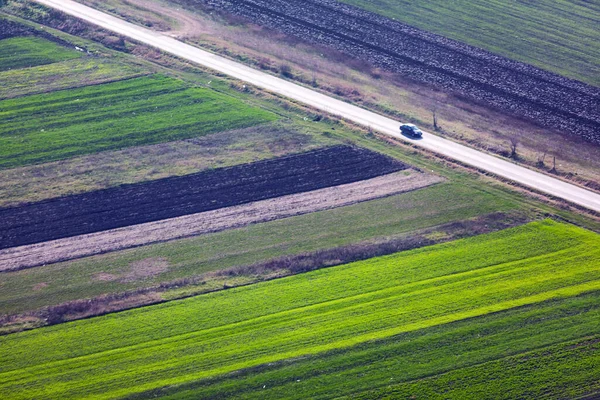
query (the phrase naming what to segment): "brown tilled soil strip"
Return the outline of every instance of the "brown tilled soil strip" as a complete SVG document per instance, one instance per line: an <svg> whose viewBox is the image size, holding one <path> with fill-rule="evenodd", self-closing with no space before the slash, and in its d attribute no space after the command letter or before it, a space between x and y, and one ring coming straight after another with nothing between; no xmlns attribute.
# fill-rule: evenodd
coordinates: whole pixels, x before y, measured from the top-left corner
<svg viewBox="0 0 600 400"><path fill-rule="evenodd" d="M296 194L200 213L100 232L0 250L0 272L12 271L144 245L235 228L262 222L334 208L414 190L442 181L441 177L412 170L406 170L363 181Z"/></svg>

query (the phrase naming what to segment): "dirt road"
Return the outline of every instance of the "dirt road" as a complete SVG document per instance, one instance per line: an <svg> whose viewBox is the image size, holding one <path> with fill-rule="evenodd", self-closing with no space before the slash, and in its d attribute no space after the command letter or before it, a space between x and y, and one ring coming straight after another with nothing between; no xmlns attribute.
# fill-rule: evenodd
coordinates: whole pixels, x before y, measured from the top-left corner
<svg viewBox="0 0 600 400"><path fill-rule="evenodd" d="M267 74L189 45L167 36L127 22L69 0L36 0L37 2L62 11L66 13L164 51L279 94L310 105L329 113L339 116L397 138L408 141L399 131L399 122L330 97L301 86ZM544 174L536 172L495 157L425 132L423 139L412 142L425 149L478 168L529 187L598 212L600 212L600 195Z"/></svg>

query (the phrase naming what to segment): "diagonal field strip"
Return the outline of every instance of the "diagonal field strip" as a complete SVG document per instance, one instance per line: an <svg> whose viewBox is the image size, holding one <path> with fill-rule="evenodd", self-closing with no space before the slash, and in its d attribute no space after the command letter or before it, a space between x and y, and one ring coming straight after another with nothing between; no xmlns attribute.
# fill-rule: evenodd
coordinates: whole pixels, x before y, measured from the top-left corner
<svg viewBox="0 0 600 400"><path fill-rule="evenodd" d="M139 77L95 85L88 81L89 85L42 94L2 100L0 106L0 169L60 160L80 155L202 136L231 129L248 127L275 120L278 116L265 110L245 104L240 100L205 88L191 87L176 79L158 75Z"/></svg>
<svg viewBox="0 0 600 400"><path fill-rule="evenodd" d="M63 398L84 397L113 398L169 385L218 376L241 369L301 356L316 354L460 320L554 299L567 298L600 289L599 235L579 228L550 221L543 221L495 233L268 282L73 323L64 324L0 338L0 395L4 398Z"/></svg>
<svg viewBox="0 0 600 400"><path fill-rule="evenodd" d="M359 181L407 169L408 165L392 158L366 149L344 145L337 145L291 155L234 166L203 171L192 174L165 178L147 182L131 184L27 204L16 207L0 209L0 248L7 248L97 232L208 211L271 198Z"/></svg>
<svg viewBox="0 0 600 400"><path fill-rule="evenodd" d="M129 23L101 12L69 0L34 0L37 2L70 14L89 22L190 61L248 82L330 113L335 114L362 125L367 126L399 139L406 140L398 131L399 122L330 97L284 80L253 69L183 43L167 36ZM544 174L539 173L426 132L423 139L411 142L423 148L470 165L551 195L571 202L595 211L600 212L600 195Z"/></svg>
<svg viewBox="0 0 600 400"><path fill-rule="evenodd" d="M68 49L58 44L45 39L32 37L14 37L0 40L0 72L21 68L27 68L80 58L82 54L74 49Z"/></svg>
<svg viewBox="0 0 600 400"><path fill-rule="evenodd" d="M0 250L0 272L4 272L54 263L133 247L246 226L250 224L269 221L344 206L419 189L443 181L441 177L409 170L357 182L224 208L195 214L89 234Z"/></svg>
<svg viewBox="0 0 600 400"><path fill-rule="evenodd" d="M132 399L159 398L194 399L204 398L287 399L326 399L359 393L379 388L384 389L398 383L414 381L444 373L450 369L459 372L465 368L483 368L483 374L470 375L464 378L483 377L488 378L486 362L517 356L527 359L529 351L558 343L581 343L581 338L596 335L600 328L600 305L596 300L598 293L592 292L582 296L553 300L405 333L388 338L359 344L351 347L264 365L208 379L202 379L174 387L166 387L137 395ZM588 386L600 388L600 382L592 383L583 371L569 374L569 378L553 372L532 382L546 390L546 382L574 381L589 382ZM522 375L510 367L504 374L521 379ZM505 390L510 382L497 381L494 375L493 382ZM515 398L522 398L523 389ZM384 396L366 396L372 399ZM411 398L410 394L398 398ZM582 387L575 382L572 387Z"/></svg>

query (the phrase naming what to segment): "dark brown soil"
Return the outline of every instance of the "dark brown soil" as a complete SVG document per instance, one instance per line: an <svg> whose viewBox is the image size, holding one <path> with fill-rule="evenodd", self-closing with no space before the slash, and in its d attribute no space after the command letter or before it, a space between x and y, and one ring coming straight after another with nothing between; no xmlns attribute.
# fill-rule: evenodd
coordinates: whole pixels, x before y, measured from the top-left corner
<svg viewBox="0 0 600 400"><path fill-rule="evenodd" d="M185 4L211 8L245 18L254 23L277 30L310 42L331 47L344 53L368 62L377 67L398 73L405 77L473 100L519 117L524 117L548 128L568 134L576 135L590 142L600 143L600 89L521 63L405 25L390 19L330 0L176 0Z"/></svg>
<svg viewBox="0 0 600 400"><path fill-rule="evenodd" d="M82 235L0 250L0 272L33 267L160 242L237 228L253 224L339 207L419 189L439 182L443 179L434 175L409 170L385 175L357 182L305 192L189 215ZM111 281L118 277L105 274L97 275L97 280Z"/></svg>
<svg viewBox="0 0 600 400"><path fill-rule="evenodd" d="M42 242L182 216L298 193L364 180L406 169L407 165L384 155L361 148L340 145L311 151L304 153L226 168L211 170L185 176L167 178L140 184L134 184L82 194L69 196L11 208L0 209L0 249Z"/></svg>

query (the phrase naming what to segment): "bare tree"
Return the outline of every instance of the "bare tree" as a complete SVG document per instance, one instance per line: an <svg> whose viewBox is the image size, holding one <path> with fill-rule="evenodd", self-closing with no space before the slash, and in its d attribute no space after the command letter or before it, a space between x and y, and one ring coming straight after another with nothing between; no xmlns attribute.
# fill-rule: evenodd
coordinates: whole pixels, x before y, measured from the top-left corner
<svg viewBox="0 0 600 400"><path fill-rule="evenodd" d="M556 164L556 156L553 156L553 166L551 170L550 171L551 173L555 173L555 174L557 173Z"/></svg>
<svg viewBox="0 0 600 400"><path fill-rule="evenodd" d="M441 128L438 123L437 114L437 103L432 110L433 120L433 126L435 131L439 131Z"/></svg>
<svg viewBox="0 0 600 400"><path fill-rule="evenodd" d="M538 157L536 165L540 168L544 167L545 165L545 158L547 154L547 150L545 149L541 155L538 155Z"/></svg>
<svg viewBox="0 0 600 400"><path fill-rule="evenodd" d="M510 152L509 158L516 159L517 157L517 148L519 144L518 137L516 136L511 136L509 140Z"/></svg>

